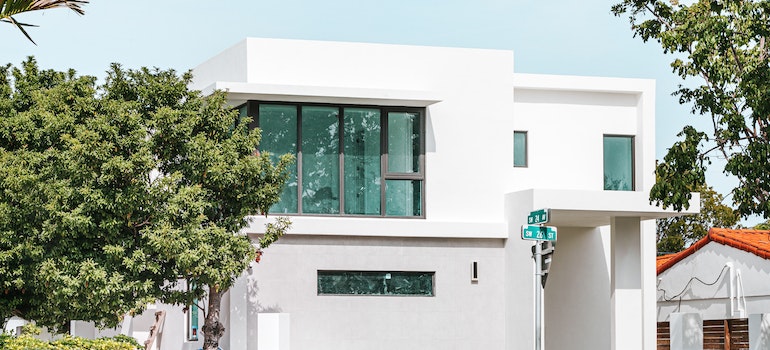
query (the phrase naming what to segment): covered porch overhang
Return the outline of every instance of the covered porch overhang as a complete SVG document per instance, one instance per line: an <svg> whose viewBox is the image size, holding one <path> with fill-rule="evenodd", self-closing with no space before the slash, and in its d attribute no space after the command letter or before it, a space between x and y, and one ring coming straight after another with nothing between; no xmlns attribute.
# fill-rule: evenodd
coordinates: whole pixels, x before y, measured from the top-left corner
<svg viewBox="0 0 770 350"><path fill-rule="evenodd" d="M521 226L526 225L529 212L546 208L550 210L549 220L545 225L558 227L558 238L545 291L545 348L580 348L649 350L655 348L656 290L655 267L655 219L699 213L700 194L693 193L689 208L679 212L651 204L646 191L611 191L528 189L506 194L506 217L509 228L506 257L512 273L507 283L512 287L524 281L513 276L531 275L532 263L530 248L534 242L522 240L520 234ZM522 326L533 321L515 309L509 309L510 324ZM527 337L534 332L511 329L510 339ZM539 290L533 286L533 293Z"/></svg>
<svg viewBox="0 0 770 350"><path fill-rule="evenodd" d="M643 220L659 219L678 216L698 214L700 209L700 193L693 193L688 208L678 212L670 208L664 209L659 206L650 203L648 191L602 191L580 190L528 189L507 194L513 202L531 202L530 211L549 207L551 218L547 225L570 227L596 227L610 225L612 218L621 217L634 217Z"/></svg>

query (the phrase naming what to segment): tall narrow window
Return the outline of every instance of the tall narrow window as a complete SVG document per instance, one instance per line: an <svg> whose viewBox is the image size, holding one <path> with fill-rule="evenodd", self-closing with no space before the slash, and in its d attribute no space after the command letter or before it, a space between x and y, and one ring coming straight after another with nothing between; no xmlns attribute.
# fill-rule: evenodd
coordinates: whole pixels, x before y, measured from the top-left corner
<svg viewBox="0 0 770 350"><path fill-rule="evenodd" d="M376 215L380 214L381 190L381 117L379 109L363 108L344 108L344 191L345 213L350 214Z"/></svg>
<svg viewBox="0 0 770 350"><path fill-rule="evenodd" d="M514 131L514 145L513 149L514 153L514 167L528 167L527 150L527 131Z"/></svg>
<svg viewBox="0 0 770 350"><path fill-rule="evenodd" d="M261 140L259 148L271 152L271 161L276 162L280 156L287 153L297 155L297 126L298 120L297 107L290 105L281 105L261 104L259 107L259 123L261 130ZM280 201L271 207L270 213L298 213L298 193L297 164L295 161L290 167L290 176L281 195Z"/></svg>
<svg viewBox="0 0 770 350"><path fill-rule="evenodd" d="M301 130L302 136L301 148L302 184L302 209L303 213L328 214L334 214L339 213L339 136L338 107L302 106L302 126Z"/></svg>
<svg viewBox="0 0 770 350"><path fill-rule="evenodd" d="M634 140L633 136L617 136L605 135L603 142L604 164L604 189L609 190L632 191L634 188L634 166L633 155L634 151L633 146Z"/></svg>
<svg viewBox="0 0 770 350"><path fill-rule="evenodd" d="M387 178L385 182L385 204L387 216L422 216L422 187L420 163L421 131L419 115L415 113L403 112L388 112L387 117L387 152Z"/></svg>

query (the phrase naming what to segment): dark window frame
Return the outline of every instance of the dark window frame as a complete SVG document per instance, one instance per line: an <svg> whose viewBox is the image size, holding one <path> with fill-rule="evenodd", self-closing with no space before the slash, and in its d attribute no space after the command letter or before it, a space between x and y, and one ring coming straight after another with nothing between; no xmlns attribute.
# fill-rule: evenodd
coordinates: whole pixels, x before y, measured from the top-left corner
<svg viewBox="0 0 770 350"><path fill-rule="evenodd" d="M529 164L528 162L529 160L528 153L529 155L528 135L528 131L526 131L514 130L514 145L515 147L515 142L516 134L523 134L524 136L524 158L523 165L517 165L516 162L516 151L514 148L514 159L513 163L514 167L519 168L527 168Z"/></svg>
<svg viewBox="0 0 770 350"><path fill-rule="evenodd" d="M316 275L317 296L352 296L356 297L360 296L365 297L424 297L430 298L436 296L436 271L415 271L393 270L386 271L384 270L317 270ZM367 293L353 294L321 293L320 276L325 273L355 273L378 274L413 274L417 275L422 274L431 274L431 287L430 294L369 294Z"/></svg>
<svg viewBox="0 0 770 350"><path fill-rule="evenodd" d="M603 190L608 191L636 191L636 135L620 134L603 134L602 141L603 158L606 151L604 144L604 140L608 137L625 138L630 139L631 151L630 149L631 163L631 190L611 190L605 189L606 185L603 179ZM606 174L606 171L603 159L603 173L602 171L603 178Z"/></svg>
<svg viewBox="0 0 770 350"><path fill-rule="evenodd" d="M426 218L426 161L425 157L426 143L426 109L422 107L392 106L334 103L273 101L261 100L250 100L236 107L240 112L245 106L245 113L252 118L249 128L259 128L259 104L295 106L297 110L297 152L295 161L297 168L297 213L284 213L280 215L295 216L353 217L370 218L391 218L422 219ZM337 107L338 124L340 127L338 135L339 141L338 153L339 157L339 212L333 214L311 213L303 213L302 208L302 106L319 107ZM378 109L380 113L380 214L371 215L363 214L351 214L345 213L345 205L344 138L344 108L355 108ZM418 172L408 173L388 172L388 128L387 117L388 113L417 113L419 120L419 139ZM387 180L407 180L420 181L420 215L406 216L387 215L386 204L386 184Z"/></svg>

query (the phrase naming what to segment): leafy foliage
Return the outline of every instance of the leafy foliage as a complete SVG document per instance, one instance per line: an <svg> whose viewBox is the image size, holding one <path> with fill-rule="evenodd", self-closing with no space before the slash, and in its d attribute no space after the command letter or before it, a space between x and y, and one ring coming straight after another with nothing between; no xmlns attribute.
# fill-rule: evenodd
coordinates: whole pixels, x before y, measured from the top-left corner
<svg viewBox="0 0 770 350"><path fill-rule="evenodd" d="M10 350L138 350L143 348L133 343L113 339L105 338L92 340L79 337L74 337L67 335L60 339L52 341L47 341L38 339L30 335L22 335L18 337L8 337L0 343L3 349Z"/></svg>
<svg viewBox="0 0 770 350"><path fill-rule="evenodd" d="M227 104L221 91L205 98L187 88L192 75L154 69L126 70L113 64L103 86L97 86L93 77L79 77L73 72L40 71L32 58L19 69L6 66L0 72L0 293L0 320L12 314L34 320L39 324L61 329L72 319L94 321L103 326L115 326L126 312L139 312L152 299L187 305L209 293L223 294L261 250L274 241L288 228L289 222L283 218L267 228L258 248L240 230L248 224L248 215L263 214L278 200L293 157L284 156L274 165L268 155L255 152L260 139L259 130L248 130L248 118L240 118Z"/></svg>
<svg viewBox="0 0 770 350"><path fill-rule="evenodd" d="M19 22L15 20L13 16L25 12L37 11L61 7L68 8L83 16L84 12L80 5L86 4L90 1L84 0L0 0L0 22L6 22L15 25L31 42L35 43L23 27L28 26L34 26L29 24Z"/></svg>
<svg viewBox="0 0 770 350"><path fill-rule="evenodd" d="M692 103L692 112L710 118L712 129L705 132L688 125L681 134L685 139L673 145L657 168L658 181L651 192L651 200L678 210L687 206L690 191L704 184L704 171L714 153L727 160L724 172L735 176L740 183L731 191L739 216L759 214L770 218L770 69L767 38L770 33L770 2L737 0L700 0L687 5L675 1L667 2L656 0L625 0L611 8L615 15L628 15L635 35L645 41L654 40L660 43L665 53L673 53L672 69L683 81L676 93L681 103Z"/></svg>
<svg viewBox="0 0 770 350"><path fill-rule="evenodd" d="M701 193L700 203L701 207L701 211L698 215L682 216L657 220L657 249L659 253L672 253L681 251L706 235L711 227L732 228L738 224L739 217L729 206L722 204L724 197L709 186L703 185L694 190Z"/></svg>
<svg viewBox="0 0 770 350"><path fill-rule="evenodd" d="M8 333L0 333L0 349L31 350L126 350L137 350L145 348L133 338L124 335L120 335L113 337L107 337L96 339L85 339L80 337L66 336L60 339L53 341L47 341L36 338L41 332L40 328L30 323L22 326L22 335L18 336L13 336Z"/></svg>

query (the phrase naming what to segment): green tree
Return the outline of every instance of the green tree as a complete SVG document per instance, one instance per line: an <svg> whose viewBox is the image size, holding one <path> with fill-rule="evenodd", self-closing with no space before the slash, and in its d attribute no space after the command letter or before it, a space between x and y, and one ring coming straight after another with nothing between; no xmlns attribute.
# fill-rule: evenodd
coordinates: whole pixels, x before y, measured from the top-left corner
<svg viewBox="0 0 770 350"><path fill-rule="evenodd" d="M0 0L0 21L14 24L31 42L35 43L23 27L28 26L35 26L28 24L19 22L14 19L15 15L27 12L37 11L61 7L68 8L80 15L85 14L80 4L87 4L89 0Z"/></svg>
<svg viewBox="0 0 770 350"><path fill-rule="evenodd" d="M709 157L715 155L727 160L723 172L735 176L739 184L731 191L737 213L743 217L754 214L770 217L770 69L767 37L770 32L770 2L738 0L702 0L686 5L674 0L667 2L656 0L625 0L611 8L615 15L628 15L634 35L645 41L654 40L660 43L664 52L673 54L672 69L683 81L676 93L681 104L692 103L692 113L710 118L710 130L699 130L689 125L678 135L684 139L674 144L656 170L658 180L651 192L651 200L679 210L686 206L691 192L705 183L704 170L710 165Z"/></svg>
<svg viewBox="0 0 770 350"><path fill-rule="evenodd" d="M753 229L760 230L770 230L770 220L766 220L766 221L761 223L754 226Z"/></svg>
<svg viewBox="0 0 770 350"><path fill-rule="evenodd" d="M695 189L701 194L700 202L701 210L698 215L681 216L657 220L657 249L659 253L672 253L681 251L706 235L711 227L732 228L738 224L739 217L731 207L723 204L724 197L709 186L704 185Z"/></svg>
<svg viewBox="0 0 770 350"><path fill-rule="evenodd" d="M207 297L204 328L205 349L215 349L224 330L218 319L221 297L259 252L283 234L289 221L279 218L253 246L251 239L240 233L250 215L263 214L278 200L292 157L284 156L274 165L267 154L256 153L260 131L248 129L248 118L241 118L228 106L222 91L204 98L199 92L187 90L192 75L154 69L126 70L113 64L102 86L96 86L94 77L79 77L73 72L40 71L32 58L19 69L7 66L0 70L0 293L0 320L14 314L60 330L72 319L92 321L104 326L114 326L126 312L138 312L151 300L187 305Z"/></svg>

